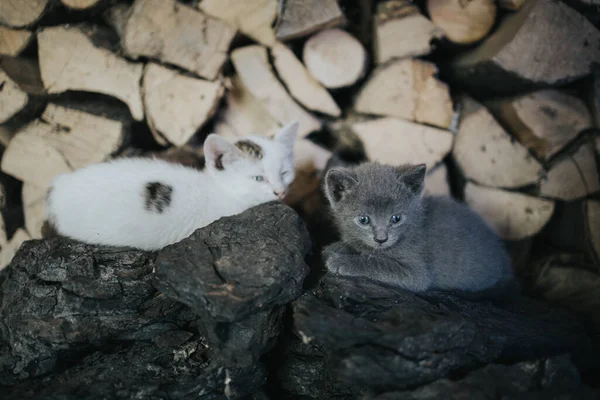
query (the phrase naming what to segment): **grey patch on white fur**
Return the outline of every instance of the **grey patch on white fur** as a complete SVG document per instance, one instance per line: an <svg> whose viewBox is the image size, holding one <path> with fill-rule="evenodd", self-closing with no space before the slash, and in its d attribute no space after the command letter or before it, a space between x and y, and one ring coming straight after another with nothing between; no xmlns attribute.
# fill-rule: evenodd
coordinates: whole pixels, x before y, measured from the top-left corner
<svg viewBox="0 0 600 400"><path fill-rule="evenodd" d="M145 209L150 212L161 213L170 205L172 198L173 188L169 185L159 182L148 182L145 186L144 198L145 202Z"/></svg>
<svg viewBox="0 0 600 400"><path fill-rule="evenodd" d="M241 140L237 142L236 141L235 146L244 153L255 159L259 160L263 158L263 151L262 147L258 144L252 141L248 140Z"/></svg>

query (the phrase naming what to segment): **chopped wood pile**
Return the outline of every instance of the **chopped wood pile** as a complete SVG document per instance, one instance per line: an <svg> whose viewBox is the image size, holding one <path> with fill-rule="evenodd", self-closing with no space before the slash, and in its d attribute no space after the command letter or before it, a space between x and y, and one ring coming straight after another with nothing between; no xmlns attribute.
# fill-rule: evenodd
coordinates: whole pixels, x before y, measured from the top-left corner
<svg viewBox="0 0 600 400"><path fill-rule="evenodd" d="M318 207L319 180L331 153L350 155L363 154L370 160L393 164L425 163L429 170L426 185L429 195L452 195L470 204L505 240L518 244L546 243L554 251L579 251L600 268L600 176L599 171L600 133L600 18L571 4L553 0L304 0L59 0L4 0L0 2L0 123L1 169L0 268L6 265L24 240L42 237L45 193L52 179L58 174L115 157L149 153L191 165L207 134L213 132L232 138L253 134L270 135L292 119L300 122L297 152L298 176L287 202L306 214ZM576 216L582 237L566 239L557 231L565 227L566 215Z"/></svg>

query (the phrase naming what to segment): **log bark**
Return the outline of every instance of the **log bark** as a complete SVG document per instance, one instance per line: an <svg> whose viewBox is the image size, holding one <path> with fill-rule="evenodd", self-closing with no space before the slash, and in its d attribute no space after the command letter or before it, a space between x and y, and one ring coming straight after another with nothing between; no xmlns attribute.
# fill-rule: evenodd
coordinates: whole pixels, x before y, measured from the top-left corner
<svg viewBox="0 0 600 400"><path fill-rule="evenodd" d="M31 31L20 29L12 29L4 26L0 26L0 55L15 57L19 55L31 42L33 35Z"/></svg>
<svg viewBox="0 0 600 400"><path fill-rule="evenodd" d="M566 154L554 162L548 172L546 177L540 182L540 189L539 194L542 196L567 201L572 201L587 196L600 190L600 179L597 166L594 145L590 141L580 146L572 155Z"/></svg>
<svg viewBox="0 0 600 400"><path fill-rule="evenodd" d="M338 4L337 0L312 0L308 1L302 0L280 0L279 13L276 26L276 39L284 41L308 35L320 30L332 28L342 25L346 22L345 18Z"/></svg>
<svg viewBox="0 0 600 400"><path fill-rule="evenodd" d="M61 93L68 90L96 92L115 97L125 103L129 107L132 117L140 122L144 117L139 84L143 70L143 64L130 62L120 57L98 44L108 32L86 26L67 28L60 26L45 29L38 34L39 54L41 74L45 89L50 93Z"/></svg>
<svg viewBox="0 0 600 400"><path fill-rule="evenodd" d="M260 101L271 116L281 125L285 125L294 120L299 121L298 136L305 136L311 132L320 129L320 121L300 107L290 96L274 74L268 60L266 47L257 45L251 45L234 50L231 54L231 58L242 83L252 95Z"/></svg>
<svg viewBox="0 0 600 400"><path fill-rule="evenodd" d="M425 183L424 194L428 196L451 196L450 188L448 180L448 171L445 163L441 163L432 169L427 172L425 179Z"/></svg>
<svg viewBox="0 0 600 400"><path fill-rule="evenodd" d="M212 82L183 75L175 71L153 63L148 63L145 68L142 83L142 91L143 101L148 123L155 137L160 144L166 141L177 146L184 145L207 121L215 112L224 90L221 81Z"/></svg>
<svg viewBox="0 0 600 400"><path fill-rule="evenodd" d="M250 132L263 134L269 136L276 132L280 125L265 108L264 104L252 95L244 85L238 75L234 76L228 85L228 91L225 97L225 107L220 111L215 123L214 131L219 134L234 139L246 135Z"/></svg>
<svg viewBox="0 0 600 400"><path fill-rule="evenodd" d="M30 183L41 188L48 187L50 182L56 175L74 170L89 164L103 161L121 147L127 127L120 121L104 116L99 116L54 104L49 104L40 118L32 122L16 133L3 155L1 167L3 171L26 183Z"/></svg>
<svg viewBox="0 0 600 400"><path fill-rule="evenodd" d="M375 60L379 65L395 58L401 58L421 56L428 54L433 50L432 40L444 37L444 32L423 15L415 5L408 0L390 0L378 4L375 16L375 31L374 44Z"/></svg>
<svg viewBox="0 0 600 400"><path fill-rule="evenodd" d="M276 40L273 25L276 19L278 2L275 0L248 0L244 1L230 0L203 0L198 6L205 14L222 20L237 28L242 33L263 45L270 47L274 45Z"/></svg>
<svg viewBox="0 0 600 400"><path fill-rule="evenodd" d="M0 2L0 24L9 26L10 27L20 28L29 26L35 24L47 10L51 0L4 0Z"/></svg>
<svg viewBox="0 0 600 400"><path fill-rule="evenodd" d="M31 239L31 238L25 230L18 228L9 241L4 245L0 251L0 270L1 270L10 264L14 256L24 242Z"/></svg>
<svg viewBox="0 0 600 400"><path fill-rule="evenodd" d="M478 213L499 236L506 240L520 240L537 234L546 224L550 219L554 210L554 201L543 199L516 192L512 192L499 189L481 186L468 181L464 194L465 200L474 211Z"/></svg>
<svg viewBox="0 0 600 400"><path fill-rule="evenodd" d="M319 32L306 41L303 50L303 62L313 77L327 88L340 88L352 85L365 75L367 63L367 55L365 50L361 43L350 34L340 29L330 29Z"/></svg>
<svg viewBox="0 0 600 400"><path fill-rule="evenodd" d="M475 48L459 56L452 62L449 72L453 75L453 79L475 94L489 97L493 94L513 94L534 87L568 83L589 74L600 56L600 32L586 18L564 3L551 0L530 0L518 12L508 15L494 32L483 42Z"/></svg>
<svg viewBox="0 0 600 400"><path fill-rule="evenodd" d="M600 201L596 200L589 200L584 203L585 220L586 240L586 246L595 261L596 265L600 265Z"/></svg>
<svg viewBox="0 0 600 400"><path fill-rule="evenodd" d="M364 85L355 102L354 109L358 112L377 115L398 117L443 128L447 128L451 125L453 117L453 107L448 85L436 79L437 68L434 64L414 59L407 59L392 62L376 69L369 81Z"/></svg>
<svg viewBox="0 0 600 400"><path fill-rule="evenodd" d="M394 118L383 118L354 124L350 127L359 137L362 141L369 160L393 165L425 163L429 169L440 162L450 151L452 147L453 135L447 131Z"/></svg>
<svg viewBox="0 0 600 400"><path fill-rule="evenodd" d="M470 179L482 185L507 188L515 188L535 183L539 180L543 172L542 166L528 152L526 148L511 138L497 122L485 107L469 98L463 98L462 120L454 143L453 156L465 176Z"/></svg>
<svg viewBox="0 0 600 400"><path fill-rule="evenodd" d="M209 80L215 79L227 57L227 52L235 33L235 28L228 24L212 17L207 16L194 8L181 4L174 0L136 0L132 7L126 25L122 42L123 50L132 58L146 57L157 59L164 63L176 65Z"/></svg>
<svg viewBox="0 0 600 400"><path fill-rule="evenodd" d="M76 10L85 10L90 9L94 7L102 5L104 3L108 3L108 0L60 0L63 5L71 9Z"/></svg>
<svg viewBox="0 0 600 400"><path fill-rule="evenodd" d="M271 52L274 59L274 65L278 75L282 79L291 95L300 103L309 110L315 111L337 117L341 116L341 111L327 90L311 76L304 66L289 48L282 44L278 43L273 47Z"/></svg>
<svg viewBox="0 0 600 400"><path fill-rule="evenodd" d="M451 41L460 44L472 44L484 38L490 31L494 24L496 16L496 3L492 0L476 0L465 2L458 0L427 0L427 7L431 20L445 32L445 36Z"/></svg>
<svg viewBox="0 0 600 400"><path fill-rule="evenodd" d="M539 157L547 160L558 153L582 131L592 126L591 115L583 101L575 97L553 89L535 91L519 97L489 101L485 104L503 126L507 128L511 133L518 137L519 141L533 151Z"/></svg>

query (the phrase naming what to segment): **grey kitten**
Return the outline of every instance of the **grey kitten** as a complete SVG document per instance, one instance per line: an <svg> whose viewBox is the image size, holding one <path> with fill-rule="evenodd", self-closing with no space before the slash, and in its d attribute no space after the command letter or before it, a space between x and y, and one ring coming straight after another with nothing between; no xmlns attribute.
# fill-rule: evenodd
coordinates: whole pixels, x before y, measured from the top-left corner
<svg viewBox="0 0 600 400"><path fill-rule="evenodd" d="M362 276L414 291L424 291L428 289L449 289L473 292L488 289L500 283L508 282L512 275L509 257L501 241L491 229L486 226L482 219L465 205L446 197L423 197L424 181L426 169L425 165L395 167L376 163L365 163L353 168L334 168L327 173L325 181L325 192L331 206L333 217L343 239L325 248L324 253L327 268L330 273L349 276Z"/></svg>

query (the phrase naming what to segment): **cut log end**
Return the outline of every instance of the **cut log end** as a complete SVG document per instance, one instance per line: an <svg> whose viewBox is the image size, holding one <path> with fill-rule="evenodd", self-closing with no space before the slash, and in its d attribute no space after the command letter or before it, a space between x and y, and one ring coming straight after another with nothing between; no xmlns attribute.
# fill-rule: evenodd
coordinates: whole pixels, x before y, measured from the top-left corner
<svg viewBox="0 0 600 400"><path fill-rule="evenodd" d="M97 47L83 30L78 28L53 27L45 29L38 34L40 69L44 86L49 93L60 93L70 90L80 90L105 94L115 97L125 103L129 108L134 119L141 121L144 117L139 84L142 76L143 64L128 61L114 54L106 49ZM105 67L110 64L110 68Z"/></svg>
<svg viewBox="0 0 600 400"><path fill-rule="evenodd" d="M448 86L435 78L438 68L433 64L419 60L408 59L395 61L377 69L361 91L355 102L355 110L364 113L377 115L392 116L445 128L451 125L453 117L453 106Z"/></svg>
<svg viewBox="0 0 600 400"><path fill-rule="evenodd" d="M345 18L338 4L337 0L285 0L280 11L276 28L276 37L278 40L285 41L311 34L320 30L337 27L345 23Z"/></svg>
<svg viewBox="0 0 600 400"><path fill-rule="evenodd" d="M14 116L23 110L27 105L29 101L29 95L23 91L18 84L11 79L1 68L0 70L0 83L1 87L0 92L0 124L6 123L8 121Z"/></svg>
<svg viewBox="0 0 600 400"><path fill-rule="evenodd" d="M432 49L432 40L444 37L444 32L421 14L417 7L408 0L390 0L378 4L375 20L375 58L377 63L384 63L395 58L415 57L428 54Z"/></svg>
<svg viewBox="0 0 600 400"><path fill-rule="evenodd" d="M107 0L60 0L63 5L74 10L84 10L92 8L108 2Z"/></svg>
<svg viewBox="0 0 600 400"><path fill-rule="evenodd" d="M535 183L539 180L544 171L541 165L531 156L526 148L511 138L485 108L470 98L464 98L462 118L454 145L453 155L457 163L466 177L483 185L495 187L516 188Z"/></svg>
<svg viewBox="0 0 600 400"><path fill-rule="evenodd" d="M555 162L548 172L546 177L540 182L540 195L546 197L567 201L572 201L592 194L600 190L600 181L593 143L584 143L573 155L565 155Z"/></svg>
<svg viewBox="0 0 600 400"><path fill-rule="evenodd" d="M369 160L393 165L425 163L429 169L437 164L451 151L453 135L447 131L394 118L383 118L354 124L350 127L363 142L366 153Z"/></svg>
<svg viewBox="0 0 600 400"><path fill-rule="evenodd" d="M206 122L214 113L224 90L220 81L211 82L179 74L175 71L150 62L146 67L142 84L143 100L148 122L157 140L165 139L170 143L179 146L184 145Z"/></svg>
<svg viewBox="0 0 600 400"><path fill-rule="evenodd" d="M12 29L4 26L0 26L0 55L10 56L13 57L17 56L30 44L34 34L31 31L25 30Z"/></svg>
<svg viewBox="0 0 600 400"><path fill-rule="evenodd" d="M333 116L340 116L341 111L331 96L308 72L304 66L296 57L292 51L284 45L278 44L273 47L272 52L274 59L274 65L278 74L287 86L288 90L292 96L308 109Z"/></svg>
<svg viewBox="0 0 600 400"><path fill-rule="evenodd" d="M51 0L2 0L0 3L0 24L16 28L26 27L32 25L40 19L46 11Z"/></svg>
<svg viewBox="0 0 600 400"><path fill-rule="evenodd" d="M458 0L427 0L427 7L432 21L445 32L446 37L453 42L461 44L472 44L484 38L490 31L494 24L496 16L496 6L494 0L476 0L465 2Z"/></svg>
<svg viewBox="0 0 600 400"><path fill-rule="evenodd" d="M350 34L340 29L331 29L322 31L312 37L305 43L303 51L303 61L312 76L324 86L328 88L339 88L349 86L357 82L365 73L367 62L367 54L361 43Z"/></svg>
<svg viewBox="0 0 600 400"><path fill-rule="evenodd" d="M542 199L515 192L481 186L468 182L465 188L465 200L474 211L479 214L494 231L505 240L521 240L536 234L543 228L550 219L554 211L554 201Z"/></svg>
<svg viewBox="0 0 600 400"><path fill-rule="evenodd" d="M294 120L299 121L298 136L304 136L319 129L321 125L320 121L300 107L290 96L275 75L268 60L266 48L257 44L236 49L231 54L231 58L242 84L251 95L258 100L264 109L278 124L283 126ZM244 128L243 132L248 131Z"/></svg>
<svg viewBox="0 0 600 400"><path fill-rule="evenodd" d="M132 7L125 28L122 43L124 51L134 59L142 56L157 59L165 63L176 65L206 79L213 80L217 77L223 64L227 58L227 52L236 32L234 27L222 21L212 17L208 17L198 10L180 3L174 0L147 0L135 2Z"/></svg>
<svg viewBox="0 0 600 400"><path fill-rule="evenodd" d="M582 131L592 126L592 118L584 102L573 96L551 89L534 92L514 98L495 100L486 103L498 120L526 146L543 159L549 159L560 151Z"/></svg>

